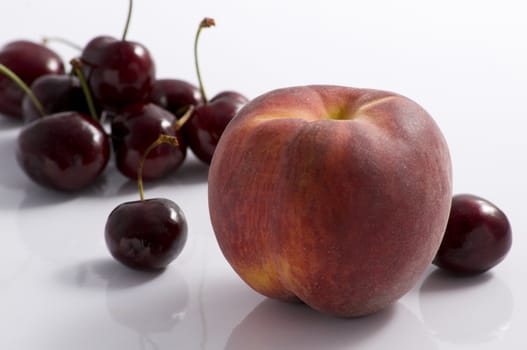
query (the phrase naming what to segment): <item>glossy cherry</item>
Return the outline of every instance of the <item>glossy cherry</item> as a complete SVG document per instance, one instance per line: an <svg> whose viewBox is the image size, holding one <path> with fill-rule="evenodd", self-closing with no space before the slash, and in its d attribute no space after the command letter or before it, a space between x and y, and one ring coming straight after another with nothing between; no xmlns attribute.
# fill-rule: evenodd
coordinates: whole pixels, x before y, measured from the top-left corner
<svg viewBox="0 0 527 350"><path fill-rule="evenodd" d="M197 45L199 36L202 29L215 25L214 19L206 18L201 21L196 35L194 47L194 52L196 68L201 93L204 103L196 107L193 115L184 127L184 134L193 153L203 162L210 164L214 152L217 144L225 128L242 106L248 102L248 99L239 93L231 91L221 92L209 101L206 96L203 86L197 56Z"/></svg>
<svg viewBox="0 0 527 350"><path fill-rule="evenodd" d="M0 51L0 64L3 64L16 74L25 84L30 85L39 77L48 74L64 74L64 65L60 57L55 52L43 45L25 40L19 40L6 44ZM22 100L25 94L23 90L9 78L0 74L0 113L9 116L20 118L22 117Z"/></svg>
<svg viewBox="0 0 527 350"><path fill-rule="evenodd" d="M137 173L140 161L147 148L162 134L177 137L180 146L176 147L166 144L160 145L150 152L145 159L145 167L142 175L146 181L160 178L177 169L183 162L186 156L186 146L179 130L176 117L170 112L152 103L146 104L138 103L125 108L122 112L114 116L111 125L111 130L116 166L123 175L133 179L137 179Z"/></svg>
<svg viewBox="0 0 527 350"><path fill-rule="evenodd" d="M162 198L151 199L126 202L119 205L110 213L105 226L105 238L108 249L114 258L118 261L129 267L137 269L163 269L178 256L184 247L187 237L187 223L183 212L177 204L170 200Z"/></svg>
<svg viewBox="0 0 527 350"><path fill-rule="evenodd" d="M76 112L61 112L37 120L24 126L18 136L16 152L16 158L23 171L35 182L46 187L62 191L74 191L79 190L93 183L105 168L108 162L110 153L110 145L108 139L101 125L90 116Z"/></svg>
<svg viewBox="0 0 527 350"><path fill-rule="evenodd" d="M458 274L467 275L479 274L490 269L502 261L510 249L512 242L511 226L507 217L502 210L488 200L469 194L458 194L453 197L450 215L443 240L433 263L441 268Z"/></svg>
<svg viewBox="0 0 527 350"><path fill-rule="evenodd" d="M95 54L89 54L85 48L81 56L87 79L95 99L102 107L111 111L118 111L130 104L147 100L150 95L155 79L155 66L152 57L146 48L139 43L114 39L99 48L99 52ZM90 60L86 58L92 55L99 56L99 60Z"/></svg>
<svg viewBox="0 0 527 350"><path fill-rule="evenodd" d="M248 99L238 93L230 91L225 91L218 94L206 103L196 107L193 115L184 127L184 133L188 143L193 152L199 159L205 163L210 164L213 155L220 138L227 125L243 105L247 103Z"/></svg>
<svg viewBox="0 0 527 350"><path fill-rule="evenodd" d="M146 101L150 96L155 80L155 64L147 48L139 43L125 40L131 15L132 1L130 0L130 6L126 26L121 40L106 36L100 36L93 39L87 44L81 54L81 59L85 75L95 100L105 109L115 112L131 104Z"/></svg>
<svg viewBox="0 0 527 350"><path fill-rule="evenodd" d="M158 79L154 84L151 96L150 101L172 112L176 117L180 117L185 112L189 106L197 106L203 103L203 99L201 95L200 89L196 86L186 81L178 79Z"/></svg>
<svg viewBox="0 0 527 350"><path fill-rule="evenodd" d="M67 111L76 111L85 114L90 114L90 110L87 103L84 93L79 80L76 76L61 74L50 74L37 78L31 85L31 90L35 96L40 102L46 114L52 114ZM22 112L24 120L26 123L42 117L42 115L28 94L23 98L22 105Z"/></svg>

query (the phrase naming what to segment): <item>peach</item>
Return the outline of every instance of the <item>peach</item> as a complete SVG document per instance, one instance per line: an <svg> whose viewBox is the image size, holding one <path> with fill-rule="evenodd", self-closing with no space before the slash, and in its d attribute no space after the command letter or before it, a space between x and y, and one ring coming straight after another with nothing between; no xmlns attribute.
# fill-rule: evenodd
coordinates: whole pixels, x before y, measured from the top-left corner
<svg viewBox="0 0 527 350"><path fill-rule="evenodd" d="M375 312L396 301L411 289L432 261L440 245L448 219L452 195L451 163L447 144L437 124L424 109L412 100L391 92L326 85L281 88L264 94L247 104L228 125L217 146L210 166L208 194L210 218L220 248L235 272L253 289L268 297L288 301L300 301L321 312L344 317L362 316Z"/></svg>

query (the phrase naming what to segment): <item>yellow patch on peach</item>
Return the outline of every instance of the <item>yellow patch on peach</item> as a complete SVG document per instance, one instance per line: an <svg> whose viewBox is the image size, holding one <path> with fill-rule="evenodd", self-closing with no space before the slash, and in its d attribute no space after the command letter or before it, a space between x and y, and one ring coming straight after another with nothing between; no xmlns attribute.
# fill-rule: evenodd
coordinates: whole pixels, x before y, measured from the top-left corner
<svg viewBox="0 0 527 350"><path fill-rule="evenodd" d="M285 259L275 256L275 258L267 261L260 265L244 266L237 266L236 270L245 282L254 289L264 295L274 298L291 301L297 299L296 295L291 291L299 289L297 288L303 284L298 279L298 274L301 270L294 271L295 267L293 266Z"/></svg>
<svg viewBox="0 0 527 350"><path fill-rule="evenodd" d="M278 279L273 265L268 262L266 262L261 265L255 266L237 266L236 270L239 274L251 287L260 292L266 295L271 294L275 294L277 290L281 290L281 286L277 283Z"/></svg>
<svg viewBox="0 0 527 350"><path fill-rule="evenodd" d="M284 258L277 258L276 262L277 266L278 273L281 283L287 290L291 291L295 291L304 284L300 280L299 282L298 276L304 274L302 270L299 266L293 266L290 261Z"/></svg>

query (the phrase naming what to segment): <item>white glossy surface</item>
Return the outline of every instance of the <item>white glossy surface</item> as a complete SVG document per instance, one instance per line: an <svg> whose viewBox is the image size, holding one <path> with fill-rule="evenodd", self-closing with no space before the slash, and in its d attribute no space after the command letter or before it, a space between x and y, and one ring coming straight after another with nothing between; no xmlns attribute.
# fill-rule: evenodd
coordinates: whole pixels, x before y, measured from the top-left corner
<svg viewBox="0 0 527 350"><path fill-rule="evenodd" d="M153 0L136 2L129 37L148 46L156 59L160 77L177 77L195 82L192 57L192 42L197 23L205 16L214 17L219 25L203 34L200 46L202 69L209 96L224 89L235 89L251 97L276 87L312 83L340 84L394 90L413 98L432 113L449 141L454 165L455 192L471 192L492 200L507 213L513 226L514 242L508 258L491 272L473 279L449 279L431 267L413 289L390 309L367 318L346 320L323 316L304 307L267 300L246 287L225 262L213 237L207 210L206 168L191 157L174 177L146 186L147 197L166 196L176 201L186 213L190 229L189 240L181 256L160 276L133 272L112 261L102 240L106 216L120 202L137 198L136 187L110 167L101 181L91 189L73 196L53 193L30 182L19 169L13 156L18 125L0 116L0 230L2 247L0 257L0 349L28 350L69 349L331 349L526 349L527 283L524 277L527 221L525 213L527 167L526 163L527 31L523 1L414 1L410 0L340 1L185 1ZM0 12L1 43L20 38L39 40L43 35L65 37L81 44L98 34L120 35L128 1L99 1L30 0L12 2ZM76 53L56 43L53 47L67 58Z"/></svg>

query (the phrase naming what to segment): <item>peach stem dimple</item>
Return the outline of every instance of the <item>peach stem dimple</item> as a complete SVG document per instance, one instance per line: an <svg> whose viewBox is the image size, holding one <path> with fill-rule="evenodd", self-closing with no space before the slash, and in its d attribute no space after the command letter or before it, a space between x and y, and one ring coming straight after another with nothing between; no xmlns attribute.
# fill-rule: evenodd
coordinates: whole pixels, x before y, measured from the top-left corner
<svg viewBox="0 0 527 350"><path fill-rule="evenodd" d="M397 98L399 96L394 95L390 95L373 100L361 106L356 110L352 113L351 119L358 117L358 115L367 110L373 107L386 102L393 99Z"/></svg>

